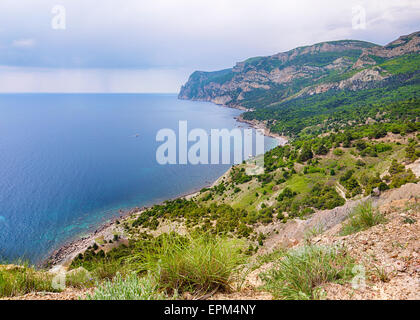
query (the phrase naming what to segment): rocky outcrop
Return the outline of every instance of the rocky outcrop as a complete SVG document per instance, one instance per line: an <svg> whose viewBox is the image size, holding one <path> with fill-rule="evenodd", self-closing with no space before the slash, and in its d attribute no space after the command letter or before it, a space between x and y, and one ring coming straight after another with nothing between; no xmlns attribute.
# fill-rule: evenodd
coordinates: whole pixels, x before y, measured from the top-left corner
<svg viewBox="0 0 420 320"><path fill-rule="evenodd" d="M330 90L342 90L346 89L354 91L363 89L367 89L372 83L383 80L389 76L381 74L381 68L376 69L364 69L348 79L340 81L341 82L326 83L310 88L303 92L309 95L318 94L326 92Z"/></svg>
<svg viewBox="0 0 420 320"><path fill-rule="evenodd" d="M269 235L264 243L264 247L260 250L260 254L271 252L279 247L291 247L302 241L308 232L315 229L322 229L323 232L335 232L337 228L343 221L347 219L349 215L358 204L370 199L376 207L388 205L394 201L398 201L406 199L412 199L420 195L420 184L409 183L397 189L389 190L377 197L366 197L362 199L347 201L345 205L329 210L324 210L316 212L309 218L305 220L296 219L286 222L288 223L277 222L264 226L259 227L257 231Z"/></svg>

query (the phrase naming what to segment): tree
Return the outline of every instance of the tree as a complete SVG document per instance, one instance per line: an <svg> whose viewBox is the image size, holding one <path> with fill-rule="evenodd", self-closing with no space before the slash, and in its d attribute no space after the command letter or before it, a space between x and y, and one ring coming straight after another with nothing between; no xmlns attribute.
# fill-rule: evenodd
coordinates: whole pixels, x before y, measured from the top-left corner
<svg viewBox="0 0 420 320"><path fill-rule="evenodd" d="M417 161L418 156L417 156L415 147L416 143L414 142L412 142L406 147L405 152L405 156L409 161L414 162L416 159Z"/></svg>
<svg viewBox="0 0 420 320"><path fill-rule="evenodd" d="M298 160L301 162L306 162L308 160L313 158L313 154L311 148L309 144L304 144L304 146L303 146L300 154Z"/></svg>
<svg viewBox="0 0 420 320"><path fill-rule="evenodd" d="M329 151L327 147L325 145L321 144L316 150L316 154L319 155L326 155Z"/></svg>

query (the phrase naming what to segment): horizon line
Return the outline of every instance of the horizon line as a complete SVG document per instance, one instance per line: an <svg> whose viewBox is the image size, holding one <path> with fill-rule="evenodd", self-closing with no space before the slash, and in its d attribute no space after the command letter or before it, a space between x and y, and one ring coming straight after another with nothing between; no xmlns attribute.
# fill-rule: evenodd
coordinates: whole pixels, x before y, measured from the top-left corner
<svg viewBox="0 0 420 320"><path fill-rule="evenodd" d="M180 93L178 92L0 92L0 95L13 94L134 94L132 95L139 94L155 94L170 95L174 95Z"/></svg>

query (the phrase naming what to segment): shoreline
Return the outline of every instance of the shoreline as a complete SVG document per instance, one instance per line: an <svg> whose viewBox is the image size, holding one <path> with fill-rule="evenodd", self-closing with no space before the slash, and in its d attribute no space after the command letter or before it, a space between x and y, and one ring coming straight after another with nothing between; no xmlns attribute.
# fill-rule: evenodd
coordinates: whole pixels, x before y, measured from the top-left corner
<svg viewBox="0 0 420 320"><path fill-rule="evenodd" d="M67 266L78 254L84 251L99 238L109 238L109 236L122 232L119 227L123 222L136 216L156 205L162 204L166 201L175 200L181 198L191 198L198 194L202 188L200 189L171 198L166 199L155 203L148 206L138 207L118 211L119 216L108 219L104 222L90 228L84 235L80 235L68 240L50 253L37 264L38 266L45 267ZM212 186L214 184L211 184L206 187Z"/></svg>
<svg viewBox="0 0 420 320"><path fill-rule="evenodd" d="M197 190L158 202L148 206L136 207L125 210L120 210L118 217L111 218L95 227L92 227L92 231L87 231L86 235L80 235L68 240L50 253L38 263L39 266L49 268L62 266L67 268L73 259L79 254L83 252L99 238L110 239L117 233L121 233L121 224L127 220L134 217L135 215L139 215L146 210L156 205L162 204L166 201L182 198L189 200L198 195L201 189L215 186L231 171L232 165L229 169L220 176L213 182L204 186ZM264 130L264 135L276 139L281 147L288 143L288 138L271 132L264 124L258 121L248 121L243 119L239 116L233 118L240 123L245 123L255 129L260 129ZM242 110L243 112L244 107L234 107L216 104L220 106ZM121 242L128 243L128 239L122 237Z"/></svg>
<svg viewBox="0 0 420 320"><path fill-rule="evenodd" d="M279 145L283 146L287 144L289 142L289 138L272 132L268 129L264 123L256 120L246 120L239 116L240 117L235 117L235 120L241 123L245 123L251 126L252 128L257 129L261 129L264 131L264 135L275 139L279 142Z"/></svg>
<svg viewBox="0 0 420 320"><path fill-rule="evenodd" d="M242 114L237 117L233 117L236 121L241 123L245 123L249 125L255 129L260 129L264 130L264 135L276 139L282 147L288 143L290 138L276 133L271 132L267 127L264 122L256 120L246 120L242 118ZM186 99L177 97L178 99L195 101L207 102L212 103L218 106L244 111L244 112L249 111L254 111L254 109L248 109L240 105L228 105L220 103L211 99Z"/></svg>

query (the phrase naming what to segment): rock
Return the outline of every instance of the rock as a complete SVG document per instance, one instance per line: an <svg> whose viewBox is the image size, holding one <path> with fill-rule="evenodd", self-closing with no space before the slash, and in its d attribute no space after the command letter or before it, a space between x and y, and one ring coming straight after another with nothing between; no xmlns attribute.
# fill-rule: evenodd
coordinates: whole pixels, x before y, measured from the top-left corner
<svg viewBox="0 0 420 320"><path fill-rule="evenodd" d="M297 246L295 245L299 244L299 240L292 238L290 239L289 240L289 246L292 247Z"/></svg>
<svg viewBox="0 0 420 320"><path fill-rule="evenodd" d="M394 263L395 270L396 270L400 272L405 272L407 268L406 264L402 261L399 260Z"/></svg>

